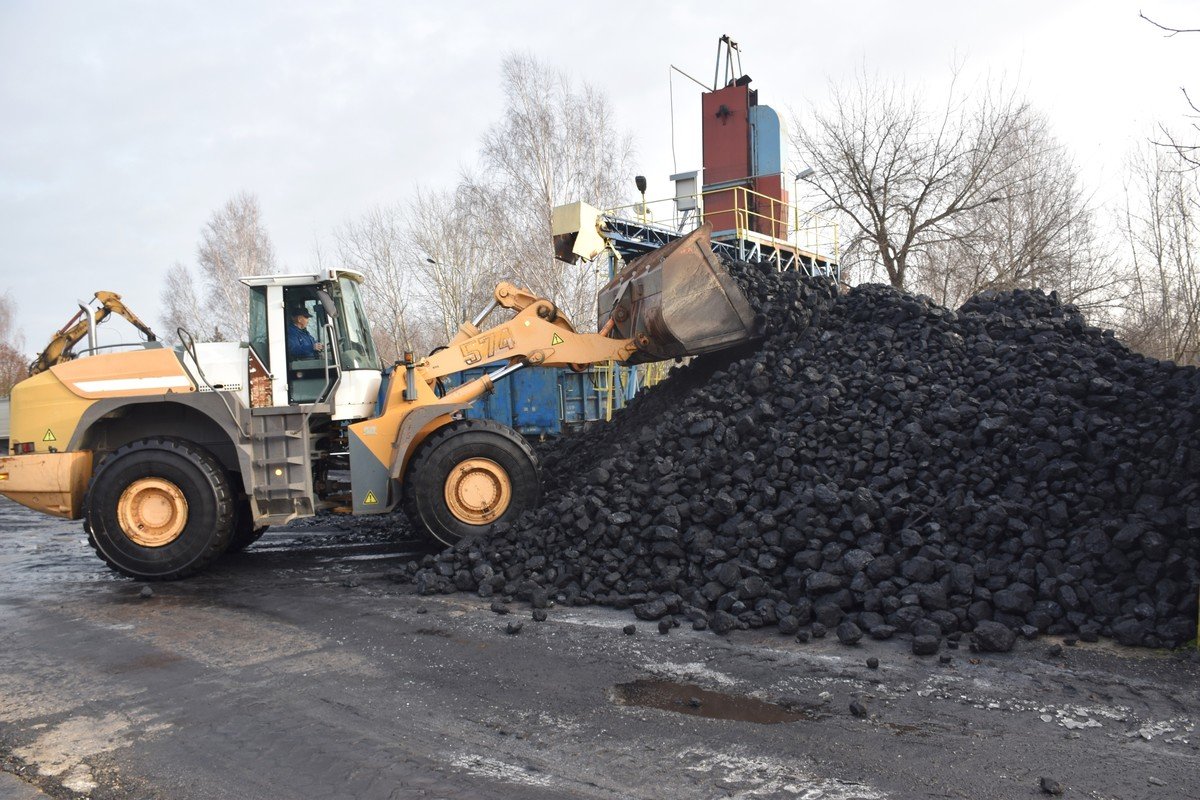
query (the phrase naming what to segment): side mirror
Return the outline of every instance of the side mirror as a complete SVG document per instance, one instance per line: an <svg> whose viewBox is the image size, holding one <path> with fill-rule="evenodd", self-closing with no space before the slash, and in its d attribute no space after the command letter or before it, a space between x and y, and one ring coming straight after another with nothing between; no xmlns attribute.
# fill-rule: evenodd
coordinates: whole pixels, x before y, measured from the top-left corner
<svg viewBox="0 0 1200 800"><path fill-rule="evenodd" d="M326 290L322 289L317 289L317 295L323 307L328 318L337 320L338 316L337 308L332 298Z"/></svg>

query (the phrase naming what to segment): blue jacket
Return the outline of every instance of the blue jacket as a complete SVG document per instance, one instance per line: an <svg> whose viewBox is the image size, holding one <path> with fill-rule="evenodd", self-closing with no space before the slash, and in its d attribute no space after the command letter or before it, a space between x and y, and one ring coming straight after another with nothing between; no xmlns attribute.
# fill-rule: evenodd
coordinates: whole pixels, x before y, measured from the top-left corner
<svg viewBox="0 0 1200 800"><path fill-rule="evenodd" d="M293 323L289 323L286 332L286 350L288 357L292 359L309 358L316 358L315 339L307 330L298 327Z"/></svg>

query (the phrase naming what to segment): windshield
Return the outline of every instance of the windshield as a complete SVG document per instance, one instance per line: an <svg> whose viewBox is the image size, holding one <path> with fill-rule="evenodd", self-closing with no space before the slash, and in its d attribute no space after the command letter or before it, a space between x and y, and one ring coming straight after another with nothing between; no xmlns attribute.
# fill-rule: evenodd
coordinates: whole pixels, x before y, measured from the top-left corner
<svg viewBox="0 0 1200 800"><path fill-rule="evenodd" d="M338 280L339 293L337 298L340 319L337 326L339 338L339 348L343 370L367 369L378 370L380 366L372 338L368 321L359 294L357 282L344 277Z"/></svg>

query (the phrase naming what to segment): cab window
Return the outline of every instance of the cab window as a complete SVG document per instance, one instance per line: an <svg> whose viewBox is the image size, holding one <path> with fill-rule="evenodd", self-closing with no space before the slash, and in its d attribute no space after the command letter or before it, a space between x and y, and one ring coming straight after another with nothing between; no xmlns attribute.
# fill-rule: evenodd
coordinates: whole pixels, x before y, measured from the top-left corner
<svg viewBox="0 0 1200 800"><path fill-rule="evenodd" d="M268 329L266 287L252 287L250 291L249 322L249 343L260 361L266 369L270 370L270 356L268 342Z"/></svg>
<svg viewBox="0 0 1200 800"><path fill-rule="evenodd" d="M289 401L293 404L313 403L320 399L331 381L336 377L333 368L333 362L326 339L327 319L324 308L309 287L284 287L285 320L285 348L287 359Z"/></svg>

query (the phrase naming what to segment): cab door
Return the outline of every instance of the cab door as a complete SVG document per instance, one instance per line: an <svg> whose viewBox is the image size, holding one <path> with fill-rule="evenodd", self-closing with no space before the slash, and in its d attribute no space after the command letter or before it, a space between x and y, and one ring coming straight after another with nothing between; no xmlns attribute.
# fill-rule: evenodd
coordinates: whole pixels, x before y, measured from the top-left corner
<svg viewBox="0 0 1200 800"><path fill-rule="evenodd" d="M316 294L315 287L284 287L283 294L284 326L284 350L286 355L288 403L292 405L308 404L325 401L337 380L336 342L331 342L329 332L333 327L324 305ZM308 315L307 325L301 329L297 323L296 312L303 308ZM312 353L305 347L311 340L313 347Z"/></svg>

